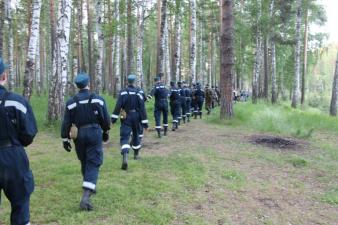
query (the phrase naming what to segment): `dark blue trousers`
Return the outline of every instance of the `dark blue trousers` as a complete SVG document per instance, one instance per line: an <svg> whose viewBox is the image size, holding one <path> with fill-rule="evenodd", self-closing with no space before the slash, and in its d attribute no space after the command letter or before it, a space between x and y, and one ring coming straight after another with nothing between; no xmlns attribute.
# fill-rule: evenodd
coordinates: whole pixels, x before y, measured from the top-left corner
<svg viewBox="0 0 338 225"><path fill-rule="evenodd" d="M173 119L173 123L178 123L178 120L180 116L180 105L181 107L180 101L172 101L174 102L170 102L171 116L172 114Z"/></svg>
<svg viewBox="0 0 338 225"><path fill-rule="evenodd" d="M187 115L186 116L187 112L187 106L186 102L185 97L181 99L181 117L185 118Z"/></svg>
<svg viewBox="0 0 338 225"><path fill-rule="evenodd" d="M163 126L168 127L168 104L167 100L163 100L165 101L160 101L155 104L154 114L156 125L156 129L161 129L161 114L163 114Z"/></svg>
<svg viewBox="0 0 338 225"><path fill-rule="evenodd" d="M191 98L187 98L186 103L186 115L189 116L191 115Z"/></svg>
<svg viewBox="0 0 338 225"><path fill-rule="evenodd" d="M102 136L102 131L98 124L96 127L79 128L78 137L75 142L77 156L81 163L81 170L83 177L83 188L86 188L95 191L99 172L99 169L103 162Z"/></svg>
<svg viewBox="0 0 338 225"><path fill-rule="evenodd" d="M33 175L29 167L29 162L25 150L21 147L9 147L5 148L0 148L0 192L2 189L5 195L9 200L11 205L11 225L24 225L29 223L30 217L29 206L30 196L34 189L34 180Z"/></svg>
<svg viewBox="0 0 338 225"><path fill-rule="evenodd" d="M194 109L194 114L197 115L201 115L202 109L203 109L203 105L204 101L201 99L197 99L196 102Z"/></svg>
<svg viewBox="0 0 338 225"><path fill-rule="evenodd" d="M131 147L134 150L140 150L141 148L140 129L140 125L141 117L138 112L130 112L132 113L128 113L127 117L125 120L121 121L120 134L121 154L128 153ZM131 142L132 146L130 146L130 139L132 133L132 138Z"/></svg>

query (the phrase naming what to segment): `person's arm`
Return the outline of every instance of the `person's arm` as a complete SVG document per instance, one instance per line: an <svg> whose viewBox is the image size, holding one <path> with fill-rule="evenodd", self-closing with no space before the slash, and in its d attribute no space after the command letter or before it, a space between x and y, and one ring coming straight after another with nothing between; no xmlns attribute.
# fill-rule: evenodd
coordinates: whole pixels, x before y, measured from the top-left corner
<svg viewBox="0 0 338 225"><path fill-rule="evenodd" d="M21 111L19 111L20 129L19 140L22 145L26 147L32 143L38 131L36 123L36 120L33 111L31 107L27 101L23 104L25 110Z"/></svg>
<svg viewBox="0 0 338 225"><path fill-rule="evenodd" d="M122 107L123 101L123 97L129 93L126 93L128 92L122 91L119 96L118 100L116 104L113 112L111 116L111 120L112 124L114 124L118 121L117 120L119 117L120 112Z"/></svg>

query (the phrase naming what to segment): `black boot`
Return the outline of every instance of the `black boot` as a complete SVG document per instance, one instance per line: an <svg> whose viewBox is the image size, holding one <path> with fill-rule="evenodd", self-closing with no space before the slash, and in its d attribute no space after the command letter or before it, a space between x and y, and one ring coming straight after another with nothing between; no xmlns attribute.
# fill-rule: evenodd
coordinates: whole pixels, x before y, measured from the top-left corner
<svg viewBox="0 0 338 225"><path fill-rule="evenodd" d="M194 119L197 119L197 113L194 113Z"/></svg>
<svg viewBox="0 0 338 225"><path fill-rule="evenodd" d="M156 128L156 130L158 134L158 138L161 138L161 129L160 128Z"/></svg>
<svg viewBox="0 0 338 225"><path fill-rule="evenodd" d="M172 129L172 131L175 131L176 129L176 124L177 123L173 122Z"/></svg>
<svg viewBox="0 0 338 225"><path fill-rule="evenodd" d="M188 115L187 117L187 121L189 124L190 120L190 115Z"/></svg>
<svg viewBox="0 0 338 225"><path fill-rule="evenodd" d="M186 121L186 117L183 117L183 122L185 125Z"/></svg>
<svg viewBox="0 0 338 225"><path fill-rule="evenodd" d="M202 119L202 110L199 115L200 115L200 119Z"/></svg>
<svg viewBox="0 0 338 225"><path fill-rule="evenodd" d="M134 160L139 160L140 158L139 153L139 149L135 150L134 151Z"/></svg>
<svg viewBox="0 0 338 225"><path fill-rule="evenodd" d="M127 170L128 168L128 153L123 153L122 164L121 169L123 170Z"/></svg>
<svg viewBox="0 0 338 225"><path fill-rule="evenodd" d="M180 125L180 123L181 119L178 119L178 123L176 124Z"/></svg>
<svg viewBox="0 0 338 225"><path fill-rule="evenodd" d="M86 188L84 188L83 191L83 195L80 203L80 207L82 210L89 211L93 210L93 206L90 200L90 197L92 193L92 191Z"/></svg>
<svg viewBox="0 0 338 225"><path fill-rule="evenodd" d="M167 136L167 132L168 128L166 125L164 128L164 136Z"/></svg>

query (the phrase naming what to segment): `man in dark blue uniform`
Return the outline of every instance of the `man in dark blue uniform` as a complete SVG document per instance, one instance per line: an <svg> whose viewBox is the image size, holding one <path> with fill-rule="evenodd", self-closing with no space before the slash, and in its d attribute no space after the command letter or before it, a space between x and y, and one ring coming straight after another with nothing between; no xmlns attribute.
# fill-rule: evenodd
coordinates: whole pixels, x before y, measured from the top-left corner
<svg viewBox="0 0 338 225"><path fill-rule="evenodd" d="M7 66L0 57L0 195L2 189L10 202L11 206L11 225L23 225L30 224L30 215L29 208L30 196L34 189L34 182L33 175L30 169L28 158L24 149L27 146L31 144L37 132L36 121L31 107L23 97L7 91L4 86L7 82L7 74L5 71Z"/></svg>
<svg viewBox="0 0 338 225"><path fill-rule="evenodd" d="M164 136L168 135L167 134L168 124L168 99L169 91L161 82L160 77L156 77L154 80L156 83L151 92L148 96L148 98L152 98L152 96L155 96L154 114L156 125L156 130L158 134L158 137L161 138L161 114L163 114L163 122Z"/></svg>
<svg viewBox="0 0 338 225"><path fill-rule="evenodd" d="M78 94L67 101L61 132L61 136L63 139L63 145L65 150L71 152L70 135L71 127L75 125L78 131L77 137L74 137L75 148L77 156L81 163L81 170L83 178L83 195L80 204L80 208L83 210L92 210L93 206L90 200L90 196L94 193L96 193L96 185L99 173L99 169L103 162L103 152L102 141L108 142L110 125L110 119L104 99L100 96L90 93L88 83L89 85L89 76L84 73L79 73L75 79L76 86L80 89Z"/></svg>
<svg viewBox="0 0 338 225"><path fill-rule="evenodd" d="M120 140L121 148L121 153L123 157L122 161L122 165L121 169L126 170L128 169L128 156L130 147L134 150L134 158L135 160L139 159L139 152L142 146L141 145L139 134L140 132L140 128L139 124L142 123L144 129L148 129L148 123L143 96L139 93L139 89L134 86L136 75L128 75L128 87L120 92L119 97L112 115L112 122L114 125L121 114ZM132 138L131 142L132 146L130 144L130 138L132 132Z"/></svg>
<svg viewBox="0 0 338 225"><path fill-rule="evenodd" d="M143 97L144 103L148 101L148 99L144 92L144 91L141 87L137 87L138 91L139 94ZM144 132L143 125L141 122L139 126L140 126L139 133L140 141L142 144L142 140L144 136Z"/></svg>
<svg viewBox="0 0 338 225"><path fill-rule="evenodd" d="M196 89L193 96L196 102L195 103L194 113L195 119L197 119L197 115L199 115L201 119L202 117L202 112L203 106L205 95L205 94L201 87L200 83L197 83L196 85Z"/></svg>
<svg viewBox="0 0 338 225"><path fill-rule="evenodd" d="M178 87L180 94L180 113L179 122L181 118L182 120L183 118L183 123L187 122L186 121L186 115L187 111L186 104L186 96L185 91L182 85L182 83L180 80L178 83ZM179 123L180 125L180 122Z"/></svg>
<svg viewBox="0 0 338 225"><path fill-rule="evenodd" d="M170 85L170 105L171 113L173 118L172 123L173 123L172 127L172 131L175 131L177 128L178 130L178 121L180 114L180 105L181 107L180 98L180 90L175 86L175 82L171 80Z"/></svg>
<svg viewBox="0 0 338 225"><path fill-rule="evenodd" d="M191 109L192 95L191 89L185 84L184 83L184 88L183 88L185 93L186 103L186 113L187 121L190 122L191 113Z"/></svg>

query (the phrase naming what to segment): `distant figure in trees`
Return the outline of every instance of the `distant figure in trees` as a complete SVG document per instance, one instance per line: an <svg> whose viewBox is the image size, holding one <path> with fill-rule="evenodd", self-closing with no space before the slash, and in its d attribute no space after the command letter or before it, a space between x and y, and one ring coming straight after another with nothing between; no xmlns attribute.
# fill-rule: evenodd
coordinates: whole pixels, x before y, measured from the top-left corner
<svg viewBox="0 0 338 225"><path fill-rule="evenodd" d="M156 130L158 134L158 137L161 138L161 113L163 116L163 123L164 133L165 137L167 135L168 125L168 99L169 91L164 85L161 81L161 77L164 75L159 74L159 76L154 79L156 83L151 92L147 97L151 99L153 96L155 97L154 114L156 125Z"/></svg>
<svg viewBox="0 0 338 225"><path fill-rule="evenodd" d="M205 107L207 111L207 115L210 115L212 107L213 95L212 89L210 89L208 83L205 88Z"/></svg>
<svg viewBox="0 0 338 225"><path fill-rule="evenodd" d="M215 93L217 97L216 99L218 107L219 105L220 107L220 100L221 96L220 92L217 85L216 87L215 85Z"/></svg>
<svg viewBox="0 0 338 225"><path fill-rule="evenodd" d="M83 195L80 203L80 207L82 210L89 211L93 209L93 206L90 200L92 194L96 193L96 185L99 173L99 169L103 162L103 156L102 141L107 142L109 138L110 120L105 101L102 97L91 93L89 89L89 75L80 72L75 79L75 83L80 92L68 100L66 104L65 112L61 130L61 136L63 139L63 146L66 151L70 152L72 148L70 142L71 138L74 140L76 153L81 163L81 170L83 178L83 182L82 186L83 190Z"/></svg>
<svg viewBox="0 0 338 225"><path fill-rule="evenodd" d="M186 116L187 111L186 102L186 96L185 91L182 84L183 84L180 80L178 83L178 87L180 94L180 113L178 125L180 125L180 120L182 119L184 124L185 122L186 124L186 118L187 114Z"/></svg>
<svg viewBox="0 0 338 225"><path fill-rule="evenodd" d="M172 118L173 118L172 123L172 131L174 131L178 128L180 113L181 102L180 89L177 88L174 81L171 81L170 84L170 107Z"/></svg>
<svg viewBox="0 0 338 225"><path fill-rule="evenodd" d="M120 114L121 121L120 134L120 138L122 161L121 170L128 170L128 156L130 148L132 148L134 152L134 159L137 160L139 159L139 152L142 146L141 141L139 136L140 132L140 122L143 126L142 129L148 129L148 123L147 114L145 109L144 98L139 92L139 89L135 87L136 75L129 75L127 79L129 84L127 88L123 89L120 93L114 110L112 116L112 123L115 124ZM132 133L131 146L130 145L130 139Z"/></svg>
<svg viewBox="0 0 338 225"><path fill-rule="evenodd" d="M203 91L200 83L197 83L196 86L196 90L194 92L193 96L195 100L194 117L196 120L198 115L202 118L202 112L205 96L205 95L204 91Z"/></svg>
<svg viewBox="0 0 338 225"><path fill-rule="evenodd" d="M24 148L32 143L37 131L36 121L31 106L23 97L7 91L4 86L7 82L7 74L6 70L8 67L0 57L0 142L0 195L2 189L12 206L10 223L13 225L30 224L30 212L29 208L30 200L30 196L34 189L34 181L32 172L29 167L28 159Z"/></svg>
<svg viewBox="0 0 338 225"><path fill-rule="evenodd" d="M186 112L187 122L190 122L191 112L192 96L192 92L190 88L188 87L186 83L184 83L183 90L184 88L186 103Z"/></svg>

